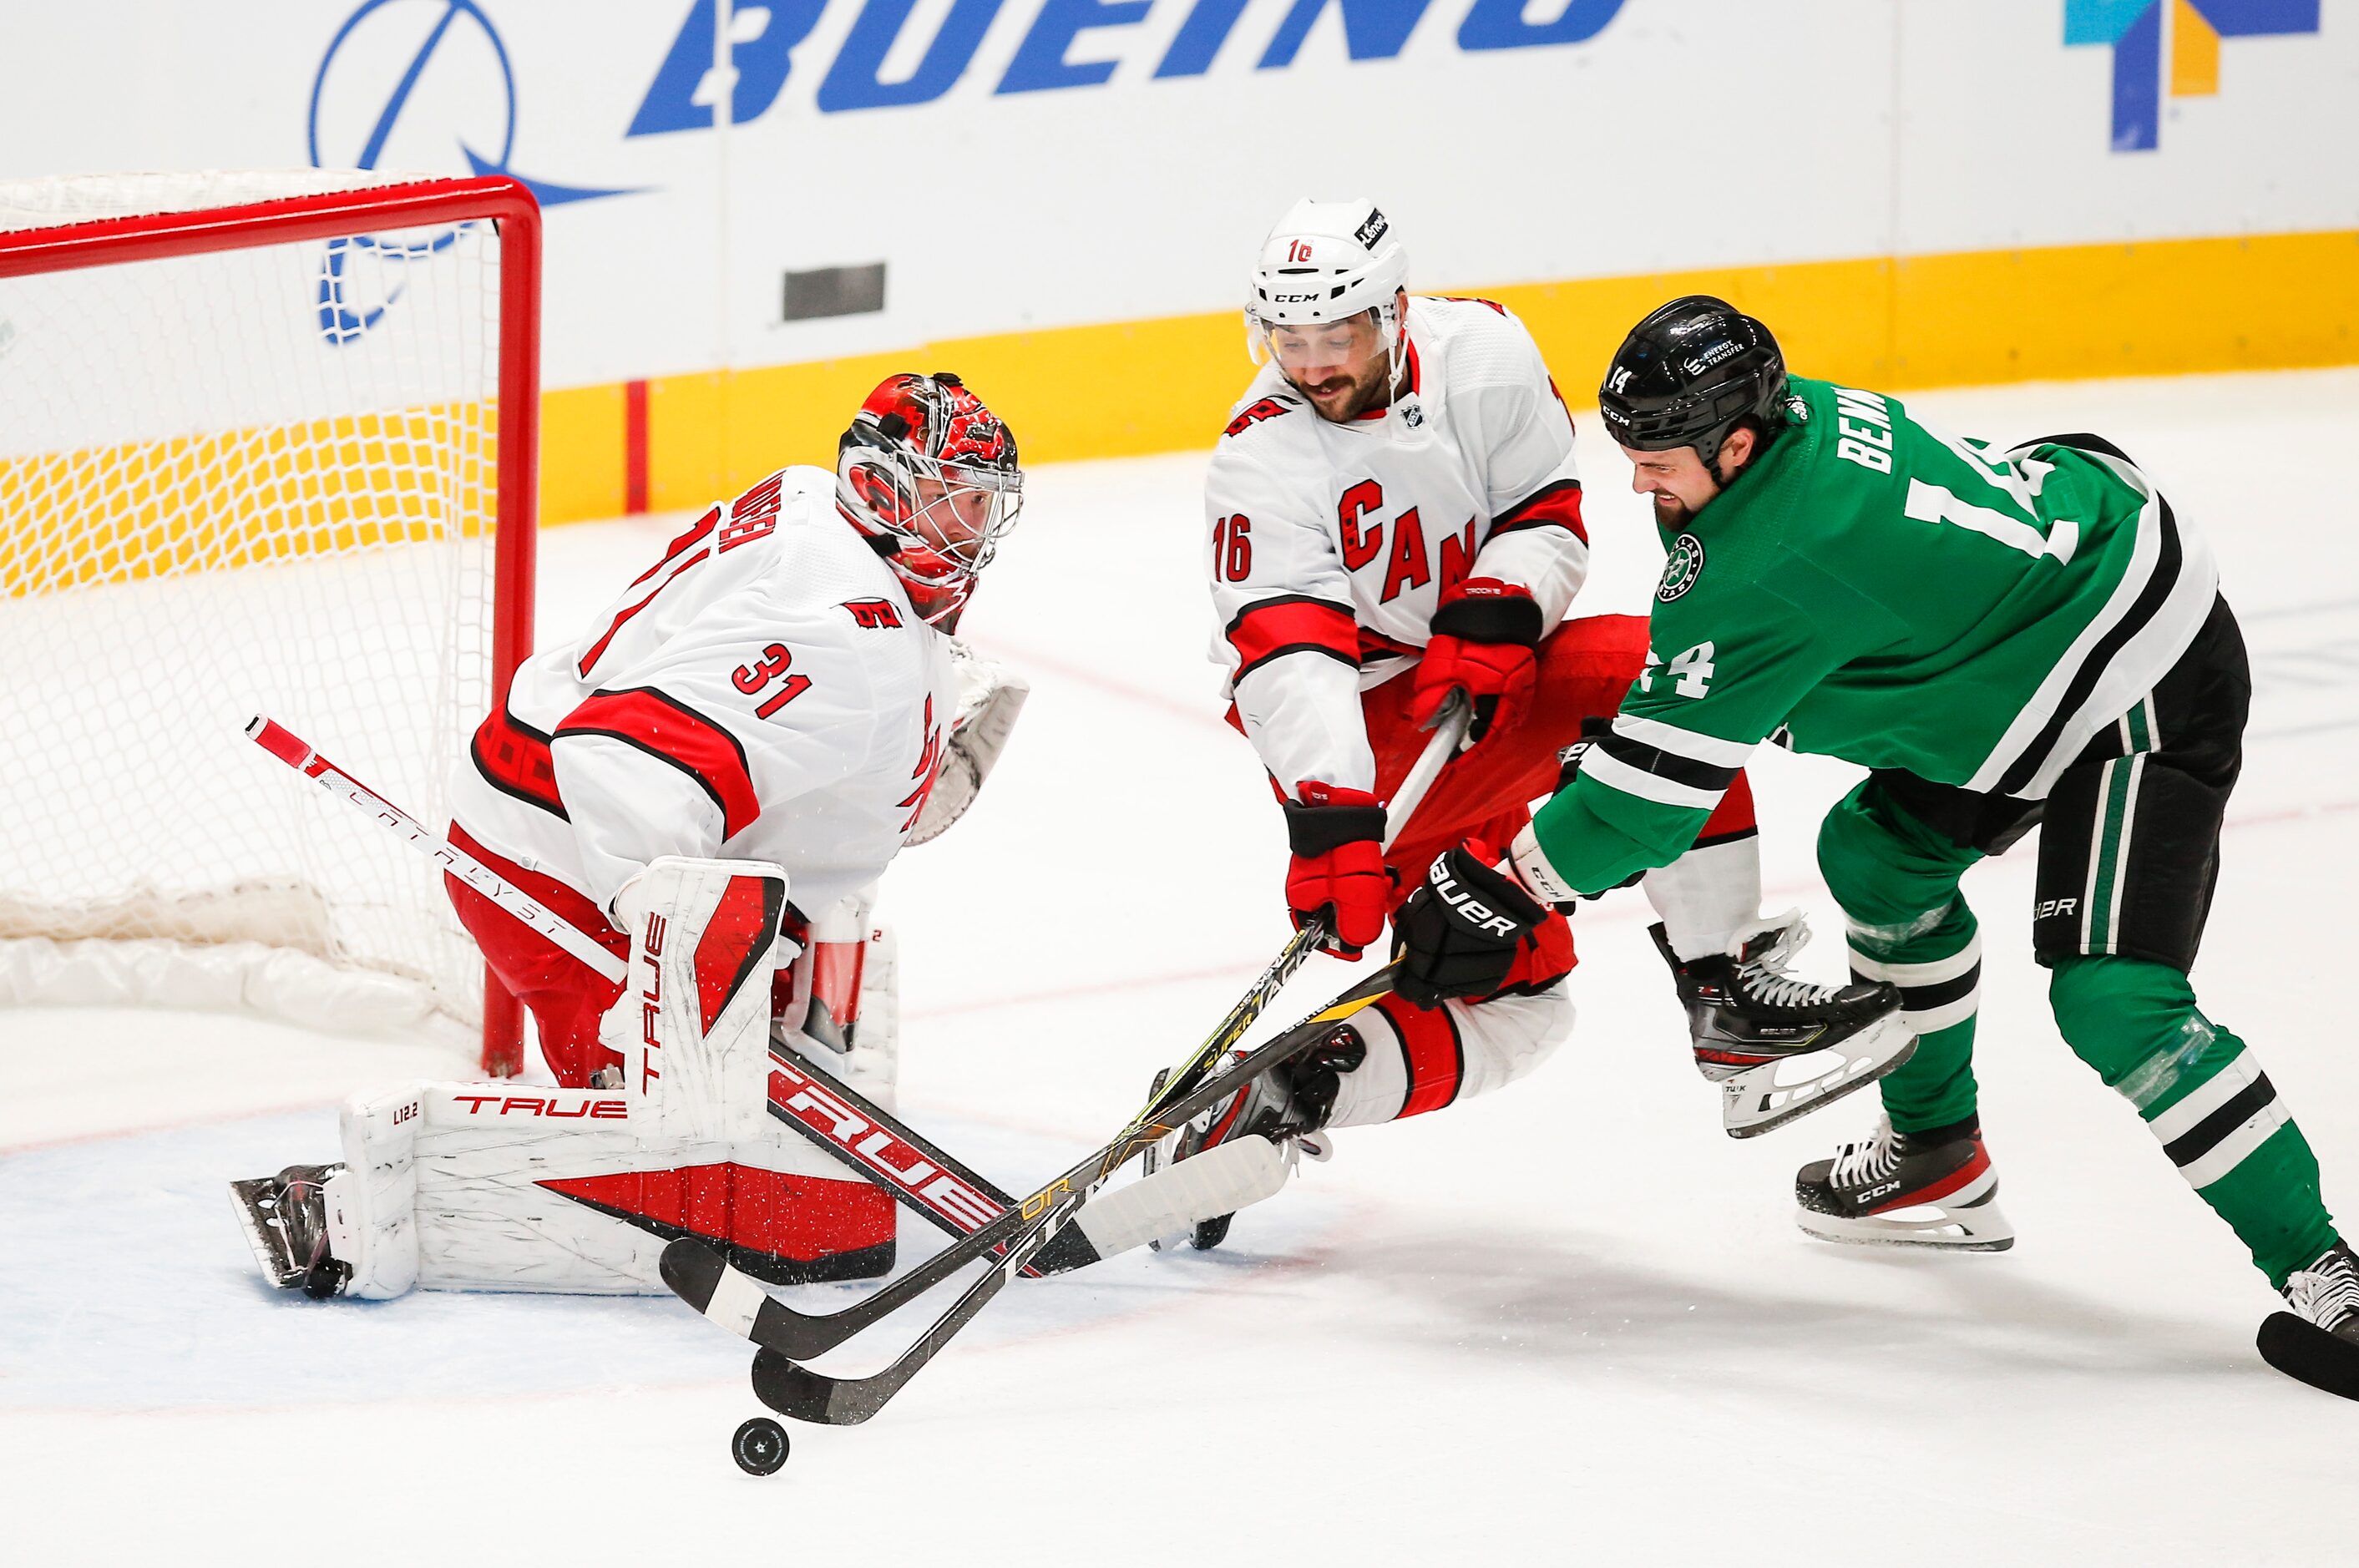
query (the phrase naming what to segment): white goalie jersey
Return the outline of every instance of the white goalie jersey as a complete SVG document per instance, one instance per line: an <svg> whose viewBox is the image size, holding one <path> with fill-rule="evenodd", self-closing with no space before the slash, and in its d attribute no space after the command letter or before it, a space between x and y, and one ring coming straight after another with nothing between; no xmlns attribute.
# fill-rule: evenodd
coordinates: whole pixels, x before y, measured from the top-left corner
<svg viewBox="0 0 2359 1568"><path fill-rule="evenodd" d="M875 882L918 823L961 701L950 639L919 619L894 573L833 506L834 475L818 467L788 467L698 518L572 646L547 648L518 669L506 707L487 718L452 782L453 817L488 847L580 889L610 913L616 891L658 855L765 861L785 868L794 905L815 917Z"/></svg>
<svg viewBox="0 0 2359 1568"><path fill-rule="evenodd" d="M1424 648L1442 593L1467 578L1495 578L1530 591L1549 627L1564 617L1587 571L1571 418L1528 332L1516 318L1487 301L1416 297L1408 302L1407 368L1423 419L1403 440L1390 413L1339 424L1321 418L1271 364L1241 399L1216 450L1207 479L1208 562L1218 624L1212 658L1227 668L1240 719L1272 776L1290 791L1299 779L1371 789L1375 776L1358 695L1406 670Z"/></svg>

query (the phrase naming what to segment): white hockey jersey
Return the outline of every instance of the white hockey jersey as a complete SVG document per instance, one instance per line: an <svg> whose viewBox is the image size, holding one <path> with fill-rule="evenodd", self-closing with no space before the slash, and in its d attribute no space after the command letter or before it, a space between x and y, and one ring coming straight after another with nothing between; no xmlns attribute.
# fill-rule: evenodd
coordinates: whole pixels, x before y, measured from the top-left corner
<svg viewBox="0 0 2359 1568"><path fill-rule="evenodd" d="M875 880L904 842L937 771L959 699L949 639L916 616L897 577L834 507L834 475L813 466L784 469L697 519L572 645L544 649L518 669L506 704L485 721L452 781L452 817L489 848L576 887L605 909L625 882L660 855L771 860L787 868L791 903L815 918Z"/></svg>
<svg viewBox="0 0 2359 1568"><path fill-rule="evenodd" d="M1226 665L1240 719L1272 776L1291 797L1306 779L1370 790L1375 776L1358 694L1407 670L1423 648L1442 590L1470 577L1495 578L1529 590L1549 627L1564 617L1588 568L1571 418L1527 331L1506 310L1486 301L1416 297L1408 309L1408 374L1423 408L1422 441L1398 439L1389 412L1339 425L1321 418L1270 364L1239 403L1213 457L1207 479L1208 565L1218 626L1212 659Z"/></svg>

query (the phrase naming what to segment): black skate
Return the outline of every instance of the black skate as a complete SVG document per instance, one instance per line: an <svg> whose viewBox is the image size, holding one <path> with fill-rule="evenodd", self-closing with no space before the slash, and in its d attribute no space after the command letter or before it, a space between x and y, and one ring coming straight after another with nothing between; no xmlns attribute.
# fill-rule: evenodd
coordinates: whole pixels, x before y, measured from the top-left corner
<svg viewBox="0 0 2359 1568"><path fill-rule="evenodd" d="M1147 1174L1242 1137L1261 1136L1321 1161L1330 1157L1332 1149L1321 1133L1338 1094L1340 1075L1357 1068L1365 1058L1365 1045L1350 1025L1339 1025L1326 1041L1256 1077L1225 1101L1218 1103L1150 1149L1143 1159ZM1190 1232L1190 1246L1201 1251L1215 1247L1225 1238L1234 1216L1233 1212L1197 1221ZM1168 1073L1159 1070L1149 1093L1160 1093Z"/></svg>
<svg viewBox="0 0 2359 1568"><path fill-rule="evenodd" d="M2272 1367L2310 1386L2347 1399L2359 1399L2359 1260L2348 1246L2339 1240L2309 1267L2289 1276L2281 1292L2293 1311L2272 1313L2260 1329L2256 1345L2260 1354Z"/></svg>
<svg viewBox="0 0 2359 1568"><path fill-rule="evenodd" d="M313 1299L327 1299L341 1292L353 1276L351 1267L330 1255L326 1211L326 1182L344 1169L340 1163L324 1166L289 1166L276 1176L231 1182L242 1225L266 1278L277 1288L299 1288Z"/></svg>
<svg viewBox="0 0 2359 1568"><path fill-rule="evenodd" d="M2014 1245L2014 1230L1995 1202L1998 1181L1977 1128L1929 1135L1896 1132L1883 1120L1867 1138L1844 1144L1833 1159L1805 1165L1797 1175L1798 1224L1809 1235L1830 1241L1863 1245L1917 1246L1973 1251L2004 1251Z"/></svg>
<svg viewBox="0 0 2359 1568"><path fill-rule="evenodd" d="M1899 991L1886 982L1826 986L1790 977L1785 967L1810 934L1797 915L1750 938L1737 955L1715 954L1683 962L1677 957L1659 922L1650 931L1673 972L1680 999L1689 1013L1698 1071L1723 1088L1723 1127L1732 1138L1749 1138L1776 1128L1880 1078L1905 1063L1915 1050L1916 1035L1900 1018Z"/></svg>

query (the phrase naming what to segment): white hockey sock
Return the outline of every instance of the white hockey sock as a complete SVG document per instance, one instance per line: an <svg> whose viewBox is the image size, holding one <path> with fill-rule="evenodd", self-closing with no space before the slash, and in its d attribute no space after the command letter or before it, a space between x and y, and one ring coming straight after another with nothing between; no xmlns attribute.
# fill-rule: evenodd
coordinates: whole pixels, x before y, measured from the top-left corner
<svg viewBox="0 0 2359 1568"><path fill-rule="evenodd" d="M1758 835L1748 836L1690 850L1669 865L1648 873L1643 880L1644 891L1664 925L1670 946L1682 961L1727 952L1738 934L1759 924L1762 894Z"/></svg>

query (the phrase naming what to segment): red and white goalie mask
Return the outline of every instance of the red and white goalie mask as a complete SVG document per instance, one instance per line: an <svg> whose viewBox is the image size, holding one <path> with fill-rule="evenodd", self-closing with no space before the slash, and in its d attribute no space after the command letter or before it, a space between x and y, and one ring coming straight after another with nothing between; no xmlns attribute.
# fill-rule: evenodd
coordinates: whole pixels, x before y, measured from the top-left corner
<svg viewBox="0 0 2359 1568"><path fill-rule="evenodd" d="M1022 478L1013 433L952 374L895 375L879 385L865 400L839 443L837 501L842 513L873 542L905 585L914 608L929 624L950 632L979 574L1016 521L1021 506Z"/></svg>

